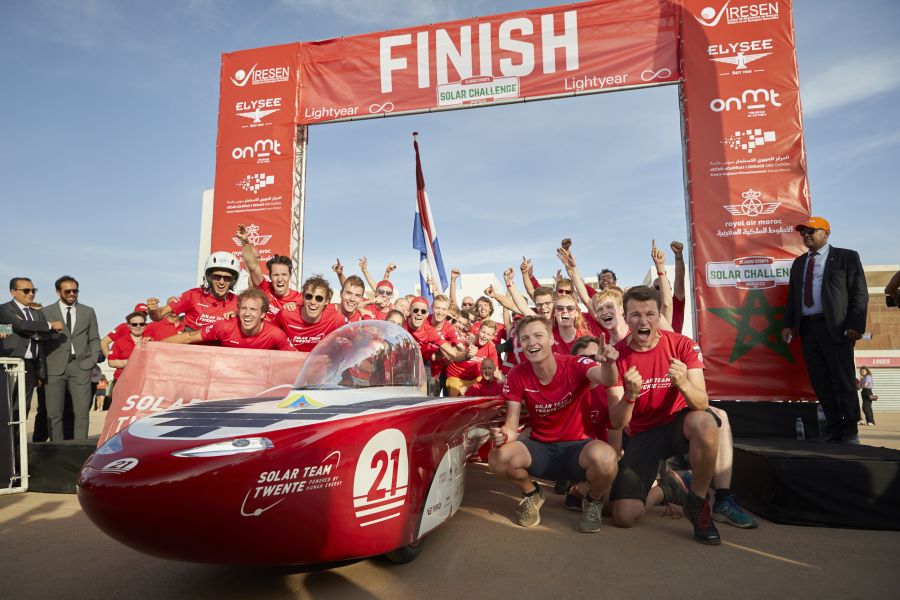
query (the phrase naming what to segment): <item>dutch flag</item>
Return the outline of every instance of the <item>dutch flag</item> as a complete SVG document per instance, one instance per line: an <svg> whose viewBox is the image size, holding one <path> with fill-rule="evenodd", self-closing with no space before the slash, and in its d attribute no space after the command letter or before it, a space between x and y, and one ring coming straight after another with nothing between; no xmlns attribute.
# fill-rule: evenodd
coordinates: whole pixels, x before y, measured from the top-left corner
<svg viewBox="0 0 900 600"><path fill-rule="evenodd" d="M439 288L441 293L448 288L448 282L440 251L435 224L432 215L429 201L425 188L425 183L420 158L417 133L413 133L416 158L417 199L413 233L413 248L420 251L420 284L423 296L428 299L430 305L433 301L433 297L427 283L428 277Z"/></svg>

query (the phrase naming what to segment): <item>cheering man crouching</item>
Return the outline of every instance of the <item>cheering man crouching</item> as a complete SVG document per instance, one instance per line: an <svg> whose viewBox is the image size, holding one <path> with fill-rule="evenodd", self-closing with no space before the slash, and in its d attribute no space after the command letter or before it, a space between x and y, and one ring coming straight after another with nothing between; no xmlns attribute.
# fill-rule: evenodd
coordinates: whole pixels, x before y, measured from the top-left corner
<svg viewBox="0 0 900 600"><path fill-rule="evenodd" d="M610 369L604 382L604 372L594 360L585 357L557 355L552 352L554 340L550 322L533 314L522 319L518 326L517 334L526 361L510 370L502 392L508 404L505 425L491 429L495 447L489 454L489 464L493 473L518 485L523 494L516 523L524 527L532 527L540 522L539 510L544 501L541 490L531 477L553 480L589 481L590 489L582 504L583 515L577 526L578 531L587 533L599 531L603 504L602 499L616 474L616 453L607 443L591 438L585 431L590 406L589 395L591 383L608 384L615 381L615 369ZM521 403L525 404L531 417L531 437L517 439ZM602 360L614 361L616 351L609 345L601 349Z"/></svg>
<svg viewBox="0 0 900 600"><path fill-rule="evenodd" d="M615 428L629 427L628 440L611 493L613 520L617 526L630 527L645 513L645 502L658 471L659 460L681 453L688 453L694 470L689 492L678 476L671 472L664 474L661 485L665 501L681 504L694 527L694 537L702 543L716 545L720 543L719 534L713 522L707 494L714 471L718 449L718 418L710 412L703 371L703 363L699 346L691 339L676 333L659 329L661 300L659 291L639 285L628 290L624 297L624 309L630 335L615 345L618 356L615 365L608 363L601 367L607 380L617 371L617 381L608 391L611 426Z"/></svg>

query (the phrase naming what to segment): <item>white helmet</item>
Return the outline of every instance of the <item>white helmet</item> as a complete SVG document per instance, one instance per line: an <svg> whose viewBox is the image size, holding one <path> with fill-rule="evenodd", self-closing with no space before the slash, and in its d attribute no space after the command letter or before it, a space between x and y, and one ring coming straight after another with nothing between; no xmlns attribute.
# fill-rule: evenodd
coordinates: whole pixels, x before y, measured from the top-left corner
<svg viewBox="0 0 900 600"><path fill-rule="evenodd" d="M218 251L211 254L207 259L205 264L204 273L207 286L211 287L209 272L213 270L221 270L230 272L234 277L230 285L229 289L234 289L240 273L240 264L236 257L230 253L225 251Z"/></svg>

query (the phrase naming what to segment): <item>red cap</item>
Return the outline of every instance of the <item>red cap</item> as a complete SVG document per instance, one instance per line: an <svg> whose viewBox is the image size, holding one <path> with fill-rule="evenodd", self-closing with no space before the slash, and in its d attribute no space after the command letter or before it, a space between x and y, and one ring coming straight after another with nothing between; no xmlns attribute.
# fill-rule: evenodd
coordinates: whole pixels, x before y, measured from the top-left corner
<svg viewBox="0 0 900 600"><path fill-rule="evenodd" d="M806 228L817 229L822 229L830 232L830 225L828 221L821 217L811 216L806 222L796 225L795 230L799 231Z"/></svg>
<svg viewBox="0 0 900 600"><path fill-rule="evenodd" d="M417 297L412 298L410 302L410 306L411 306L416 303L422 303L426 305L426 307L429 307L429 303L428 303L427 299L421 296L417 296Z"/></svg>
<svg viewBox="0 0 900 600"><path fill-rule="evenodd" d="M382 280L376 285L376 289L379 287L386 287L390 289L392 291L394 290L394 286L392 284L389 280Z"/></svg>
<svg viewBox="0 0 900 600"><path fill-rule="evenodd" d="M149 309L147 305L144 303L138 303L134 308L133 312L136 312L149 313Z"/></svg>

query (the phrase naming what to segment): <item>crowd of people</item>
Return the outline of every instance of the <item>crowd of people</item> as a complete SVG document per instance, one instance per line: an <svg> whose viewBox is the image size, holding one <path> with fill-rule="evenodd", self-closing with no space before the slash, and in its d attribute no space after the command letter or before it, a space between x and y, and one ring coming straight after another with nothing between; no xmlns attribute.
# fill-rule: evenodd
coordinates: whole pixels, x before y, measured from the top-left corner
<svg viewBox="0 0 900 600"><path fill-rule="evenodd" d="M135 349L150 341L181 344L217 344L227 347L309 352L331 332L348 323L367 319L388 320L404 328L418 345L429 376L428 393L437 396L502 396L507 400L506 423L492 431L493 448L487 458L492 472L518 486L522 493L517 523L525 527L539 524L544 492L534 479L557 481L556 491L567 494L565 506L582 512L578 531L596 532L605 513L619 526L631 527L654 505L680 506L693 526L694 538L707 545L720 543L716 520L744 528L757 527L757 521L740 508L731 490L732 444L728 415L708 403L700 345L682 333L685 308L684 244L671 242L676 269L672 281L666 271L666 252L653 242L649 257L657 276L650 286L620 287L612 269L600 270L597 287L585 283L568 238L556 249L562 268L548 287L536 280L531 261L523 257L520 265L521 291L512 266L502 274L506 290L487 288L483 296L456 298L460 270L452 269L449 290L429 289L431 300L418 293L398 294L390 278L397 266L389 263L380 281L371 276L365 256L358 261L361 275L347 274L339 258L331 268L339 283L337 299L330 281L319 274L305 279L299 291L289 287L295 266L288 257L275 255L263 265L243 225L236 233L251 287L235 294L242 262L230 252L215 252L205 261L204 284L161 302L154 296L134 307L123 322L101 340L93 310L78 302L78 281L66 275L55 282L60 301L39 311L30 279L18 276L9 283L14 302L0 306L2 318L18 335L2 340L5 355L25 358L27 397L43 381L47 399L38 403L37 424L46 423L44 438L62 439L62 404L67 390L75 411L75 437L85 437L92 398L91 371L103 357L116 371L104 394L108 397ZM821 239L822 219L797 226L805 241ZM792 277L791 293L804 302L802 325L816 326L811 311ZM802 316L790 301L786 322L786 341ZM825 405L831 423L849 427L836 408ZM528 434L522 432L522 406L528 411ZM503 319L492 318L498 306Z"/></svg>

